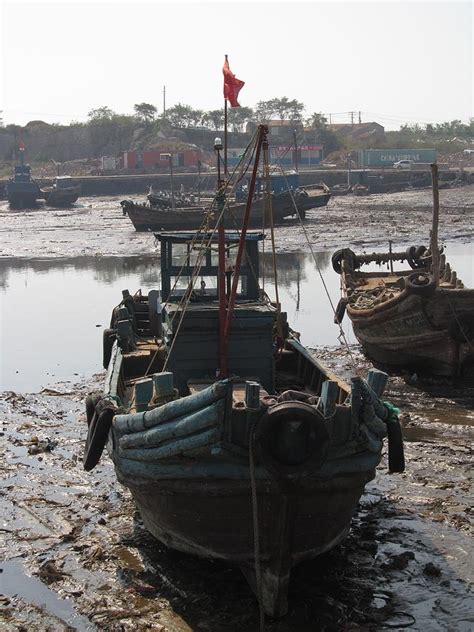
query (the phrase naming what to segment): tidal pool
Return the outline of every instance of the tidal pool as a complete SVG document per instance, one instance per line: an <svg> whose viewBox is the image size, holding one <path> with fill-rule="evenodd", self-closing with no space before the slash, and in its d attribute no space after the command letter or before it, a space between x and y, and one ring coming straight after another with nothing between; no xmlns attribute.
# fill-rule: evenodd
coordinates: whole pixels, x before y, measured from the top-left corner
<svg viewBox="0 0 474 632"><path fill-rule="evenodd" d="M144 293L159 288L159 257L155 255L134 257L88 257L41 259L0 259L0 389L27 392L37 391L49 384L86 377L102 369L102 330L108 327L112 308L121 301L121 290L127 288L133 293L140 288ZM340 344L338 327L333 323L333 312L319 273L319 268L334 306L340 300L339 277L331 268L331 251L323 251L315 254L316 263L310 253L282 253L277 256L279 295L283 310L287 312L290 326L301 333L302 342L309 347ZM474 287L474 244L451 243L446 246L447 258L467 287ZM262 259L262 270L265 274L265 289L273 300L274 294L271 259L267 252ZM343 323L347 341L352 344L356 341L347 317Z"/></svg>

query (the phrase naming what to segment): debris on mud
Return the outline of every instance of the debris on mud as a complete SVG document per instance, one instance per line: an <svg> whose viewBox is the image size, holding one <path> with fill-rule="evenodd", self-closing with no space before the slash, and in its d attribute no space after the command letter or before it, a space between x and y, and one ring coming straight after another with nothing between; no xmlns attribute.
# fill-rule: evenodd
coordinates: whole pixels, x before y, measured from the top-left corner
<svg viewBox="0 0 474 632"><path fill-rule="evenodd" d="M150 254L155 247L153 236L149 233L137 233L127 216L123 216L120 204L123 196L81 198L79 202L65 213L45 208L14 212L9 210L6 202L0 202L0 233L3 257L60 257ZM305 224L306 232L315 250L340 248L342 245L353 248L384 243L388 234L394 243L423 243L427 241L432 211L432 192L428 189L360 197L350 195L333 197L327 207L309 210ZM474 218L474 184L463 187L440 191L440 233L446 241L467 241L472 239ZM297 220L275 229L277 252L295 252L300 250L305 239Z"/></svg>
<svg viewBox="0 0 474 632"><path fill-rule="evenodd" d="M88 392L100 387L101 375L79 384L31 394L1 393L0 412L3 452L0 498L1 511L2 597L0 609L9 629L63 629L123 631L141 629L181 632L187 630L230 632L258 630L258 610L256 600L239 570L221 562L195 558L166 548L146 531L127 491L117 482L111 461L105 456L91 474L81 468L86 425L83 400ZM472 500L469 496L469 441L472 434L473 413L472 396L450 391L445 384L437 387L445 396L438 400L420 385L409 385L400 377L390 379L387 397L403 409L407 467L405 474L388 475L385 456L374 481L367 486L349 535L334 551L294 568L290 585L290 613L280 621L266 620L268 632L403 628L466 631L472 628L473 601L469 594L468 578L471 566ZM318 348L318 355L339 372L352 372L352 362L345 348ZM47 453L31 454L27 448L48 441L55 447ZM365 372L368 366L357 347L350 347L360 371Z"/></svg>

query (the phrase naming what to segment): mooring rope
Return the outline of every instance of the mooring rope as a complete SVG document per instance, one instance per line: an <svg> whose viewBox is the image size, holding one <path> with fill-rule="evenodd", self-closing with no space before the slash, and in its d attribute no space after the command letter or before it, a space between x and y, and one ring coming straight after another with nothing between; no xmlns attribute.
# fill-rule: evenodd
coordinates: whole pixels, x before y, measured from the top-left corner
<svg viewBox="0 0 474 632"><path fill-rule="evenodd" d="M255 471L254 450L254 428L253 426L249 439L249 462L252 505L253 526L254 544L254 557L256 584L257 599L259 607L259 628L260 632L264 632L265 628L265 615L263 605L261 579L260 543L258 512L258 501Z"/></svg>

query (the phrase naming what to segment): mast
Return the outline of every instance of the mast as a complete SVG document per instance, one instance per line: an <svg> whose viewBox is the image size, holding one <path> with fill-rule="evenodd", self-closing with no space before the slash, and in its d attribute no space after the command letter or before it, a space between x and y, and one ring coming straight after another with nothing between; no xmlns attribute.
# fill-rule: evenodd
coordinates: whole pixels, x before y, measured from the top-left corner
<svg viewBox="0 0 474 632"><path fill-rule="evenodd" d="M251 178L243 221L240 236L238 250L233 275L231 292L229 298L223 338L223 349L225 354L227 354L228 343L233 313L237 292L241 266L249 220L252 203L255 190L257 173L262 145L266 140L268 131L267 125L259 125L255 155L255 159Z"/></svg>
<svg viewBox="0 0 474 632"><path fill-rule="evenodd" d="M218 175L216 201L218 217L219 218L218 233L218 290L219 312L219 378L227 377L228 372L227 357L227 352L225 340L226 310L227 306L225 286L226 285L225 266L225 224L223 212L225 205L225 187L224 182L221 178L220 152L223 148L221 139L217 137L214 142L214 148L217 154L217 163Z"/></svg>
<svg viewBox="0 0 474 632"><path fill-rule="evenodd" d="M439 275L440 277L439 263L440 257L438 241L439 211L439 198L438 175L438 165L434 163L431 166L433 198L433 213L431 235L432 270L433 277L437 287L439 284Z"/></svg>

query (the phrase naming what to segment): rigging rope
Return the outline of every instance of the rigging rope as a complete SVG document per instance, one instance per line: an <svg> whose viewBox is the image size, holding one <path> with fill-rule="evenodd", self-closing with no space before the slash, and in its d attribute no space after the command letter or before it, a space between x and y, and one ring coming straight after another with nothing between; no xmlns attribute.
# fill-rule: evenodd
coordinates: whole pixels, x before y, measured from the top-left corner
<svg viewBox="0 0 474 632"><path fill-rule="evenodd" d="M316 256L311 243L305 226L303 222L296 203L293 192L289 186L287 178L282 166L279 165L282 174L287 184L289 193L303 232L313 258L327 297L334 315L336 317L336 311L321 270ZM336 319L340 332L339 337L342 338L351 361L355 370L358 371L358 366L348 343L346 336L339 319Z"/></svg>

